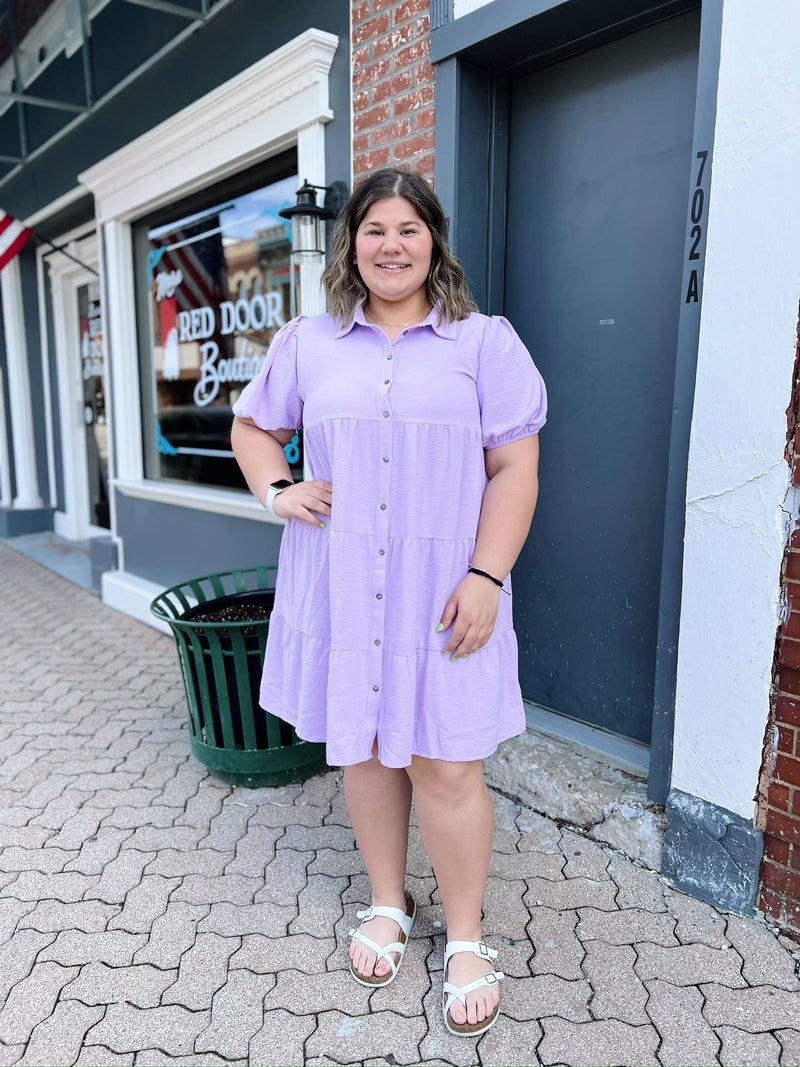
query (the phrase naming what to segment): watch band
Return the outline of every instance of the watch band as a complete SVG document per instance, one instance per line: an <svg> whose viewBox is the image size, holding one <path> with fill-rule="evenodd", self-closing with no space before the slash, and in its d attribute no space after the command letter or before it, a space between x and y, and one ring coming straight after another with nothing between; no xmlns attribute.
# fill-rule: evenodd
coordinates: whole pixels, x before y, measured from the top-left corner
<svg viewBox="0 0 800 1067"><path fill-rule="evenodd" d="M269 484L264 504L265 510L269 513L277 516L274 510L274 501L276 497L294 484L291 480L283 480Z"/></svg>

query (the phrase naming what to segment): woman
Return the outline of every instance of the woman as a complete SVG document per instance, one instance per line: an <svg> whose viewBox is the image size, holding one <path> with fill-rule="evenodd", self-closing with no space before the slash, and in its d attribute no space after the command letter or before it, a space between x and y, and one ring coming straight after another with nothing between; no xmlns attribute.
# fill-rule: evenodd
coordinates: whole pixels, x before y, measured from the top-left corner
<svg viewBox="0 0 800 1067"><path fill-rule="evenodd" d="M425 181L416 174L389 168L372 174L351 196L337 220L332 259L323 274L330 314L292 320L276 334L262 371L235 405L234 450L253 494L286 523L261 693L261 705L292 723L302 739L326 742L328 763L343 766L346 803L372 887L372 903L350 945L350 970L355 980L369 986L388 985L398 973L416 907L404 886L411 800L437 880L448 926L443 1009L449 1031L472 1036L485 1032L498 1017L498 973L481 936L481 910L492 844L493 811L481 764L500 742L525 730L508 576L529 530L537 495L538 437L546 406L543 382L507 320L479 315L469 297L463 269L447 248L444 211ZM302 423L310 480L293 484L282 449Z"/></svg>

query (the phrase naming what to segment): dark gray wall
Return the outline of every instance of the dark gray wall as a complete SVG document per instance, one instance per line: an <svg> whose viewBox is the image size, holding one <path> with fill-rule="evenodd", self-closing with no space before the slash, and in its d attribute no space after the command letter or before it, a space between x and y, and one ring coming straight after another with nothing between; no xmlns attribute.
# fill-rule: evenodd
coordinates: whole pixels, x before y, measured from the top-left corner
<svg viewBox="0 0 800 1067"><path fill-rule="evenodd" d="M189 579L234 568L276 564L282 530L280 525L205 512L128 497L116 491L117 516L120 532L124 532L124 570L169 587Z"/></svg>
<svg viewBox="0 0 800 1067"><path fill-rule="evenodd" d="M297 0L285 5L264 4L263 0L237 0L87 120L29 164L0 191L4 211L22 219L76 186L78 174L312 26L339 36L340 42L331 71L331 106L336 116L329 125L326 140L326 166L329 177L347 179L350 172L349 118L350 97L349 0ZM97 66L118 64L124 71L130 64L128 53L141 50L141 43L123 22L140 11L139 19L161 19L165 16L126 4L111 4L103 13L102 20L119 19L119 26L110 25L101 43L99 20L92 39L98 54ZM73 97L83 87L78 83L66 91ZM38 83L28 88L34 94Z"/></svg>

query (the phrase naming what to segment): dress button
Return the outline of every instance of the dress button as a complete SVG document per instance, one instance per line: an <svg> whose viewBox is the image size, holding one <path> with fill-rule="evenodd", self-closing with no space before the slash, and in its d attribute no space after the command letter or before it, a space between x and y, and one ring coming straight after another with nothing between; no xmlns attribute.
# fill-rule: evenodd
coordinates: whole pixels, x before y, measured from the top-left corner
<svg viewBox="0 0 800 1067"><path fill-rule="evenodd" d="M390 380L389 379L385 379L387 380L384 380L384 385L388 385L390 384Z"/></svg>
<svg viewBox="0 0 800 1067"><path fill-rule="evenodd" d="M380 510L384 511L387 509L387 505L385 504L381 504L380 506Z"/></svg>
<svg viewBox="0 0 800 1067"><path fill-rule="evenodd" d="M385 550L383 549L379 549L377 553L381 556L385 555Z"/></svg>
<svg viewBox="0 0 800 1067"><path fill-rule="evenodd" d="M384 411L383 413L383 417L386 418L388 418L390 414L389 411Z"/></svg>
<svg viewBox="0 0 800 1067"><path fill-rule="evenodd" d="M376 646L380 646L381 644L381 640L379 639L375 639L374 641L374 645Z"/></svg>
<svg viewBox="0 0 800 1067"><path fill-rule="evenodd" d="M376 595L376 599L381 600L383 599L383 595L379 593L377 594Z"/></svg>
<svg viewBox="0 0 800 1067"><path fill-rule="evenodd" d="M374 685L372 688L374 692L378 692L379 691L379 687L378 685Z"/></svg>
<svg viewBox="0 0 800 1067"><path fill-rule="evenodd" d="M384 456L383 458L383 462L387 464L390 460L388 456Z"/></svg>
<svg viewBox="0 0 800 1067"><path fill-rule="evenodd" d="M391 360L393 357L393 353L389 353L387 356L387 360Z"/></svg>

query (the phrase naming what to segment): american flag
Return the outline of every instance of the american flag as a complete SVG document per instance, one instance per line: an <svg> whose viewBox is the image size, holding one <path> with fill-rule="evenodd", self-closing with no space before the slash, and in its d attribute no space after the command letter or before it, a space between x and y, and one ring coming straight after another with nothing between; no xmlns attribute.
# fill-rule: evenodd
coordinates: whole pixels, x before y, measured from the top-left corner
<svg viewBox="0 0 800 1067"><path fill-rule="evenodd" d="M13 260L33 234L33 230L27 227L0 209L0 271Z"/></svg>

